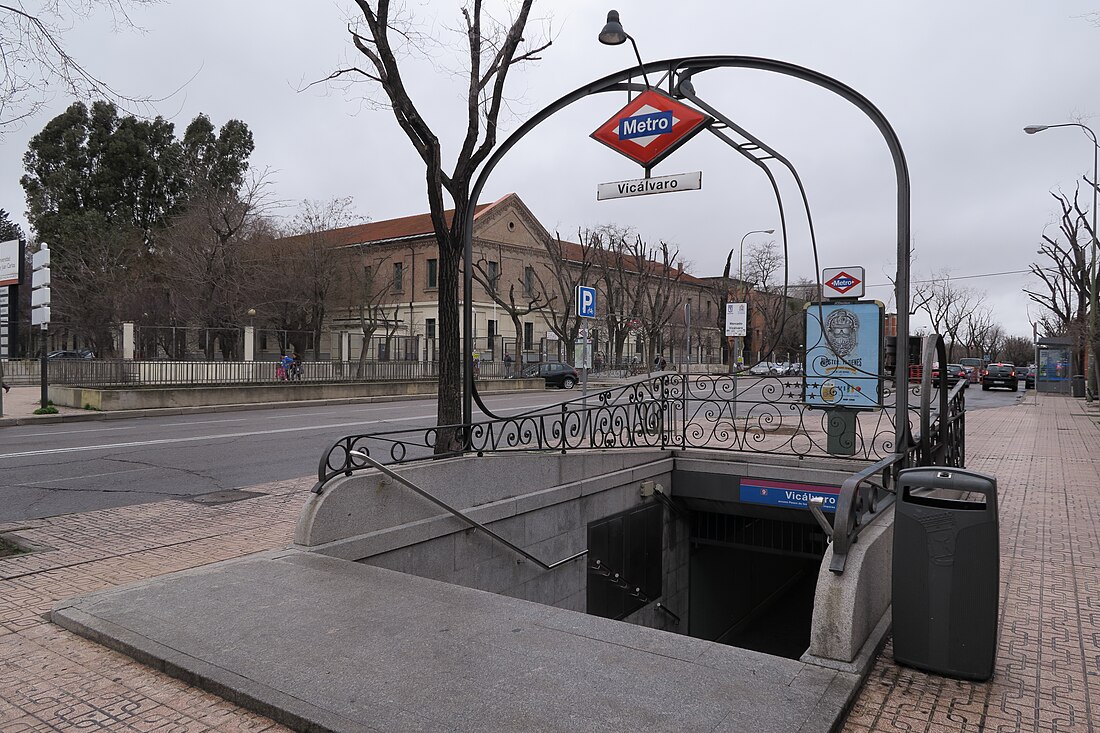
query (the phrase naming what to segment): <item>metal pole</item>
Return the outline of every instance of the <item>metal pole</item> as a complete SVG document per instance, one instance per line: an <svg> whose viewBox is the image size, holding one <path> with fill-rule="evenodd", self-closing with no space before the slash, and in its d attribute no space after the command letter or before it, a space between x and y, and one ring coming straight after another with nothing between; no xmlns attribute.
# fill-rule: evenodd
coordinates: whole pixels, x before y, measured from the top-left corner
<svg viewBox="0 0 1100 733"><path fill-rule="evenodd" d="M1086 375L1086 394L1089 402L1096 398L1097 389L1100 385L1100 366L1097 362L1096 355L1096 326L1098 299L1097 294L1097 196L1099 184L1098 179L1098 154L1100 150L1095 133L1087 126L1081 125L1090 135L1094 144L1094 173L1092 183L1093 192L1091 217L1092 221L1092 236L1091 255L1089 267L1089 307L1087 336L1088 344L1088 352L1087 356L1092 374L1091 386L1090 381Z"/></svg>
<svg viewBox="0 0 1100 733"><path fill-rule="evenodd" d="M1036 407L1038 404L1039 382L1040 375L1039 354L1039 348L1037 334L1037 323L1033 323L1033 341L1035 372L1035 381L1034 379L1035 393L1034 400ZM1026 387L1026 377L1025 379L1025 389Z"/></svg>
<svg viewBox="0 0 1100 733"><path fill-rule="evenodd" d="M690 368L691 358L690 335L691 300L689 297L685 305L685 375Z"/></svg>
<svg viewBox="0 0 1100 733"><path fill-rule="evenodd" d="M1097 295L1097 209L1098 177L1098 155L1100 148L1095 132L1087 125L1080 123L1061 123L1063 124L1029 126L1024 128L1025 133L1032 134L1057 127L1081 127L1094 144L1094 174L1091 184L1093 192L1091 218L1091 229L1092 237L1089 260L1086 266L1088 280L1087 287L1087 295L1089 303L1086 332L1086 353L1089 369L1082 368L1085 377L1086 399L1091 402L1096 396L1096 391L1100 384L1100 366L1096 358L1096 324L1098 300ZM1090 371L1092 376L1091 385L1089 378Z"/></svg>
<svg viewBox="0 0 1100 733"><path fill-rule="evenodd" d="M40 407L44 409L48 406L48 361L47 357L48 351L48 324L42 323L40 327L41 331L41 352L40 375Z"/></svg>

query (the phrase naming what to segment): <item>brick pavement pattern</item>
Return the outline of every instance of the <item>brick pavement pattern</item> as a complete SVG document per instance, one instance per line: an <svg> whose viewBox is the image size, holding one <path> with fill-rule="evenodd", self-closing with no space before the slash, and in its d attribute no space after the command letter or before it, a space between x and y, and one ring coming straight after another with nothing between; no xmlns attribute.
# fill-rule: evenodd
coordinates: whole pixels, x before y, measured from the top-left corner
<svg viewBox="0 0 1100 733"><path fill-rule="evenodd" d="M1087 414L1082 401L1050 395L1033 404L971 412L967 418L969 467L997 475L1000 490L1002 614L996 677L986 684L951 680L896 666L886 645L842 728L849 733L904 731L910 733L1035 731L1100 733L1100 508L1100 432L1095 411ZM60 599L288 544L311 481L306 479L251 487L265 495L236 503L210 506L174 500L0 526L25 541L52 549L0 559L0 732L35 733L50 731L131 731L181 733L288 730L270 720L194 688L50 624L43 615Z"/></svg>
<svg viewBox="0 0 1100 733"><path fill-rule="evenodd" d="M846 719L844 733L903 731L910 733L1011 733L1017 731L1041 733L1100 733L1100 507L1100 435L1095 408L1087 412L1083 401L1055 395L1043 395L1037 407L1031 392L1022 405L967 413L967 468L990 473L998 479L1001 557L999 640L994 680L982 683L951 680L896 665L888 642Z"/></svg>

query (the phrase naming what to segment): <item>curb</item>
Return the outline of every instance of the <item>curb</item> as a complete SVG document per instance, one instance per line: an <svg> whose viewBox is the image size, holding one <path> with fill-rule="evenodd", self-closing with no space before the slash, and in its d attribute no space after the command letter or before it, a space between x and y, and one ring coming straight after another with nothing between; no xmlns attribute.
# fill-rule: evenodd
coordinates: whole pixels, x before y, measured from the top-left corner
<svg viewBox="0 0 1100 733"><path fill-rule="evenodd" d="M77 422L104 421L135 418L244 411L319 406L379 403L420 400L434 398L433 394L416 395L394 395L366 397L337 398L313 400L297 400L257 403L248 403L170 408L154 408L135 410L101 411L90 411L83 413L69 413L50 415L32 415L13 417L0 417L0 428L36 424L51 424ZM544 390L496 390L478 391L479 395L492 395L526 393ZM616 385L601 385L601 389L607 387Z"/></svg>

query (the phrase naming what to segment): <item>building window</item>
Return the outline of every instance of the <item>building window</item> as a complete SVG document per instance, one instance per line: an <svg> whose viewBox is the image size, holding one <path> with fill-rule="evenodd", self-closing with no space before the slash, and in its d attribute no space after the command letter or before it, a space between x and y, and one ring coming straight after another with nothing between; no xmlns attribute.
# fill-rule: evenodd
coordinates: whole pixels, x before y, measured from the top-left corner
<svg viewBox="0 0 1100 733"><path fill-rule="evenodd" d="M403 262L396 262L393 266L393 288L394 292L403 292L403 277L404 271Z"/></svg>
<svg viewBox="0 0 1100 733"><path fill-rule="evenodd" d="M524 269L524 295L529 298L534 297L535 289L535 269L529 266Z"/></svg>
<svg viewBox="0 0 1100 733"><path fill-rule="evenodd" d="M498 262L489 261L487 264L487 279L490 293L494 295L497 291L500 274L500 266Z"/></svg>
<svg viewBox="0 0 1100 733"><path fill-rule="evenodd" d="M498 334L497 328L498 324L498 320L488 320L487 323L488 337L491 342Z"/></svg>
<svg viewBox="0 0 1100 733"><path fill-rule="evenodd" d="M426 318L425 321L425 334L428 339L436 339L436 319L432 318Z"/></svg>
<svg viewBox="0 0 1100 733"><path fill-rule="evenodd" d="M427 259L427 288L434 288L438 287L438 259Z"/></svg>
<svg viewBox="0 0 1100 733"><path fill-rule="evenodd" d="M708 319L711 317L711 310L712 302L708 300L706 303L706 315Z"/></svg>
<svg viewBox="0 0 1100 733"><path fill-rule="evenodd" d="M524 350L533 350L534 335L533 324L534 323L526 322L523 324L524 340Z"/></svg>

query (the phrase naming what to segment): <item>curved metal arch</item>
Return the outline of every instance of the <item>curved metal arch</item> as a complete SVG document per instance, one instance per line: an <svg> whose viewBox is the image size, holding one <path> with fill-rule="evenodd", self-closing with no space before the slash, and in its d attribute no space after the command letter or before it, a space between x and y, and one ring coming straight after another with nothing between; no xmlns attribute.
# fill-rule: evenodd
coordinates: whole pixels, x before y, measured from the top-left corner
<svg viewBox="0 0 1100 733"><path fill-rule="evenodd" d="M568 106L591 95L612 91L643 91L647 86L629 82L638 74L665 71L672 96L686 96L681 90L689 91L692 75L719 68L740 68L772 72L806 81L839 95L861 110L875 125L885 140L894 164L897 189L897 276L895 286L895 300L897 311L897 365L908 365L908 332L910 236L910 184L907 164L898 137L887 119L873 103L854 89L831 77L808 68L772 59L747 56L693 56L651 62L616 72L566 94L540 111L511 134L485 163L471 190L464 230L464 250L463 361L464 365L463 422L468 425L472 423L472 400L475 394L472 370L468 369L472 359L472 253L474 213L481 193L490 175L503 157L522 139L541 123ZM910 441L908 426L907 372L895 368L895 447L903 454Z"/></svg>

